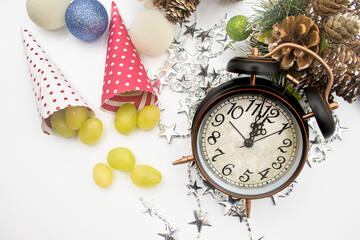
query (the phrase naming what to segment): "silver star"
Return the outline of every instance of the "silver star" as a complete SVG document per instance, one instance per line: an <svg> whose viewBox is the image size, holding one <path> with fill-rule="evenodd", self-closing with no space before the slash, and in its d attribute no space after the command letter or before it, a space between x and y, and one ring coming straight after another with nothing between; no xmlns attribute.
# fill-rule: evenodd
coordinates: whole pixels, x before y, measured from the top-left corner
<svg viewBox="0 0 360 240"><path fill-rule="evenodd" d="M197 182L195 180L194 184L186 184L186 185L189 189L189 191L187 195L193 194L197 197L198 196L198 192L196 192L200 189L202 189L202 187L197 186Z"/></svg>
<svg viewBox="0 0 360 240"><path fill-rule="evenodd" d="M209 45L206 49L204 46L200 46L202 47L197 50L200 54L199 55L201 56L210 52L211 50L210 51L210 47Z"/></svg>
<svg viewBox="0 0 360 240"><path fill-rule="evenodd" d="M204 41L211 38L210 34L211 30L212 29L210 29L206 31L203 31L199 34L195 37L202 39L201 40L201 42L205 42Z"/></svg>
<svg viewBox="0 0 360 240"><path fill-rule="evenodd" d="M277 194L272 195L272 199L275 206L276 205L279 197L284 197L288 196L292 193L294 189L296 184L297 184L297 180L294 180L291 184L280 192L276 193Z"/></svg>
<svg viewBox="0 0 360 240"><path fill-rule="evenodd" d="M238 217L240 221L241 223L245 217L246 219L246 212L244 207L242 207L234 206L236 207L232 209L231 216Z"/></svg>
<svg viewBox="0 0 360 240"><path fill-rule="evenodd" d="M200 73L197 74L197 75L202 77L205 78L208 76L208 69L209 65L208 65L204 68L200 63L200 69L201 67Z"/></svg>
<svg viewBox="0 0 360 240"><path fill-rule="evenodd" d="M199 212L195 210L194 211L194 217L195 219L193 221L189 222L189 224L196 225L198 230L198 233L201 233L202 227L205 226L211 226L211 225L207 219L206 220L207 214L207 213L202 214Z"/></svg>
<svg viewBox="0 0 360 240"><path fill-rule="evenodd" d="M199 63L198 59L197 58L199 54L198 52L194 54L187 53L186 56L186 57L182 63L185 64L187 64L191 66L194 65L198 65Z"/></svg>
<svg viewBox="0 0 360 240"><path fill-rule="evenodd" d="M214 68L213 67L213 72L209 74L212 76L212 81L214 81L220 76L219 72L218 74Z"/></svg>
<svg viewBox="0 0 360 240"><path fill-rule="evenodd" d="M189 34L193 38L196 32L200 31L199 30L195 28L196 24L195 22L194 24L190 26L186 25L183 26L187 29L186 30L184 33L185 36Z"/></svg>
<svg viewBox="0 0 360 240"><path fill-rule="evenodd" d="M179 100L180 107L177 112L178 113L185 112L186 115L189 116L190 110L189 106L186 102L186 101Z"/></svg>
<svg viewBox="0 0 360 240"><path fill-rule="evenodd" d="M277 205L278 198L281 197L286 197L286 195L284 193L280 192L277 193L271 196L273 201L274 205Z"/></svg>
<svg viewBox="0 0 360 240"><path fill-rule="evenodd" d="M203 86L199 88L202 89L205 93L209 93L208 92L212 87L212 86L209 80L207 78L206 82L206 86Z"/></svg>
<svg viewBox="0 0 360 240"><path fill-rule="evenodd" d="M216 24L215 27L213 29L214 37L221 36L219 37L223 37L225 33L225 28L221 27L218 27Z"/></svg>
<svg viewBox="0 0 360 240"><path fill-rule="evenodd" d="M343 139L342 134L348 130L348 128L340 126L340 122L337 116L335 117L336 121L336 129L334 135L331 139L331 141L334 141L338 139L342 141Z"/></svg>
<svg viewBox="0 0 360 240"><path fill-rule="evenodd" d="M169 127L165 125L161 125L161 132L157 135L161 136L165 136L167 140L168 143L170 144L172 137L176 136L180 136L179 135L175 130L176 126L176 124L174 124Z"/></svg>
<svg viewBox="0 0 360 240"><path fill-rule="evenodd" d="M224 211L224 215L230 215L233 210L236 210L236 205L241 199L231 197L233 196L228 195L227 200L223 200L219 201L219 204L226 206L225 207Z"/></svg>
<svg viewBox="0 0 360 240"><path fill-rule="evenodd" d="M141 200L142 202L145 207L145 211L143 211L143 213L147 213L152 217L156 214L157 208L155 206L154 200L150 200L152 201L150 203L146 202L142 199Z"/></svg>
<svg viewBox="0 0 360 240"><path fill-rule="evenodd" d="M179 228L174 228L176 229L172 228L169 224L166 224L166 232L158 233L158 235L162 236L166 239L164 240L177 240L179 239L177 235L177 233L179 230Z"/></svg>
<svg viewBox="0 0 360 240"><path fill-rule="evenodd" d="M202 180L203 183L205 187L205 189L202 194L203 195L211 193L210 194L214 197L212 198L216 199L215 194L215 192L216 188L206 180Z"/></svg>
<svg viewBox="0 0 360 240"><path fill-rule="evenodd" d="M231 38L230 40L226 34L225 37L223 39L219 40L216 41L222 45L222 50L220 51L226 51L224 50L230 49L235 50L234 46L233 45L234 41L231 40Z"/></svg>

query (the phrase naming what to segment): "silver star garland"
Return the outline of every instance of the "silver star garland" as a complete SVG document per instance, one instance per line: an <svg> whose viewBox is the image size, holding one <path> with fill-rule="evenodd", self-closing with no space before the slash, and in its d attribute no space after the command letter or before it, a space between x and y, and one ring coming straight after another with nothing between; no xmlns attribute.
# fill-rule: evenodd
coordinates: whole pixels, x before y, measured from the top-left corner
<svg viewBox="0 0 360 240"><path fill-rule="evenodd" d="M165 238L165 240L179 240L177 233L179 230L179 228L172 228L168 220L158 213L158 210L155 205L154 201L153 199L150 203L145 201L143 198L140 198L140 200L143 204L145 208L146 209L142 212L145 213L147 213L152 217L156 216L165 223L166 228L165 232L161 232L157 234Z"/></svg>

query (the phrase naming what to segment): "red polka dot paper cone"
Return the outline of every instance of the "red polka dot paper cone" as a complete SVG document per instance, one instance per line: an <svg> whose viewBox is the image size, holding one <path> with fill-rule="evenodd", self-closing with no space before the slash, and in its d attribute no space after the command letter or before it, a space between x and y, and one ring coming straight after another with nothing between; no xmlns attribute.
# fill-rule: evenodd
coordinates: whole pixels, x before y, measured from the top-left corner
<svg viewBox="0 0 360 240"><path fill-rule="evenodd" d="M116 3L112 2L112 10L107 49L107 51L103 89L101 103L101 109L109 111L116 112L121 105L129 102L134 104L138 110L148 105L154 105L157 101L157 96L147 75L146 71L136 50L132 43L125 26L117 9Z"/></svg>
<svg viewBox="0 0 360 240"><path fill-rule="evenodd" d="M61 109L63 109L69 106L84 106L88 107L86 103L76 90L73 89L59 69L51 60L35 39L28 29L24 28L22 30L23 41L25 49L26 60L28 65L33 90L36 101L37 110L40 116L42 123L41 125L44 132L49 135L53 133L50 122L50 115Z"/></svg>

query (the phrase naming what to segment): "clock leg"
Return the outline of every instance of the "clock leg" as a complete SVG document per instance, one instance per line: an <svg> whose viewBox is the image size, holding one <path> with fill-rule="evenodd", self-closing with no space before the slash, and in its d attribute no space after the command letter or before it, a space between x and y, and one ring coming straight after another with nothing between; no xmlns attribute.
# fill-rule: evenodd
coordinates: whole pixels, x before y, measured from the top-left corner
<svg viewBox="0 0 360 240"><path fill-rule="evenodd" d="M194 157L193 155L189 155L189 156L184 157L173 162L172 164L175 165L183 164L189 162L194 161Z"/></svg>
<svg viewBox="0 0 360 240"><path fill-rule="evenodd" d="M245 199L245 209L246 217L249 218L250 218L251 204L251 200L249 199Z"/></svg>

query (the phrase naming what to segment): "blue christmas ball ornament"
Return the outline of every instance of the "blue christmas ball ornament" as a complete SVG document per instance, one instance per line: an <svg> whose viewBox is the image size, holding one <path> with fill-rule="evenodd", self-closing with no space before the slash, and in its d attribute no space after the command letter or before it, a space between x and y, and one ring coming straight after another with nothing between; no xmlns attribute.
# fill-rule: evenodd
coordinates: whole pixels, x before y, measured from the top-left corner
<svg viewBox="0 0 360 240"><path fill-rule="evenodd" d="M105 31L107 27L108 23L108 18L107 11L101 3L96 0L74 0L68 7L65 14L65 22L67 27L71 34L80 39L84 41L91 41L99 38Z"/></svg>

